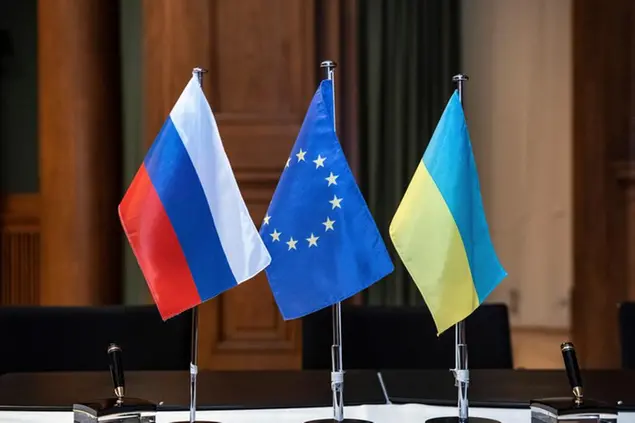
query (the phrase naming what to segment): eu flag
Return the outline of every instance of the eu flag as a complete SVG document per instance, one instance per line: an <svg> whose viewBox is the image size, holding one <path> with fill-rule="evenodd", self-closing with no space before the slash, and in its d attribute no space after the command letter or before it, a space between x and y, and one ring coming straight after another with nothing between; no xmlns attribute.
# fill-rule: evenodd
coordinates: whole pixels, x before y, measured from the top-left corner
<svg viewBox="0 0 635 423"><path fill-rule="evenodd" d="M275 300L285 320L298 318L351 297L392 272L394 267L380 234L349 167L334 129L333 86L331 80L323 80L314 95L290 156L287 161L261 227L260 233L273 259L266 272Z"/></svg>

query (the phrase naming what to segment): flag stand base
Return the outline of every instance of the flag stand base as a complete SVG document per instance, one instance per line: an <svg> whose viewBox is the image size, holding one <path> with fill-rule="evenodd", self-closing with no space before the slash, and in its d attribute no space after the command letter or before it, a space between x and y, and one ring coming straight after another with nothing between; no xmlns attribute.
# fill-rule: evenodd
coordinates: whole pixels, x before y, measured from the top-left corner
<svg viewBox="0 0 635 423"><path fill-rule="evenodd" d="M466 419L458 419L460 418L455 416L453 417L442 417L434 418L426 420L426 423L500 423L499 421L491 419L486 418L474 417L469 417Z"/></svg>
<svg viewBox="0 0 635 423"><path fill-rule="evenodd" d="M372 423L372 422L365 420L346 418L340 421L337 420L333 418L326 418L328 419L323 419L313 420L305 422L306 423Z"/></svg>

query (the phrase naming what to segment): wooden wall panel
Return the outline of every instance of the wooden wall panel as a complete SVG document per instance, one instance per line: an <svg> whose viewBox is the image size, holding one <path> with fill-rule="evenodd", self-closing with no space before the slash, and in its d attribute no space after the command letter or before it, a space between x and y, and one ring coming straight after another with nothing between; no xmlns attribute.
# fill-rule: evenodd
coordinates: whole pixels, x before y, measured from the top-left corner
<svg viewBox="0 0 635 423"><path fill-rule="evenodd" d="M316 3L309 0L190 0L179 2L168 0L144 0L145 132L146 147L150 144L190 76L193 67L200 66L210 70L204 77L204 89L216 117L226 150L252 217L259 227L316 86L319 69L316 50ZM252 280L204 304L200 311L200 336L199 355L201 368L230 369L249 369L294 368L300 367L300 325L298 321L285 322L281 319L263 272Z"/></svg>
<svg viewBox="0 0 635 423"><path fill-rule="evenodd" d="M120 302L120 285L121 233L116 209L120 198L121 132L118 3L107 0L80 2L69 0L38 1L38 121L40 194L13 194L3 197L0 209L1 256L0 304L95 305Z"/></svg>
<svg viewBox="0 0 635 423"><path fill-rule="evenodd" d="M14 194L3 197L0 203L0 305L34 305L39 303L40 251L40 242L39 223L40 219L39 194Z"/></svg>
<svg viewBox="0 0 635 423"><path fill-rule="evenodd" d="M580 351L579 356L583 366L589 368L620 367L617 304L625 300L635 300L632 284L635 240L632 236L635 217L632 198L633 164L632 146L635 142L633 131L634 100L630 98L635 88L635 31L635 3L631 0L617 0L606 3L593 0L577 0L573 2L574 122L574 285L572 297L572 337Z"/></svg>

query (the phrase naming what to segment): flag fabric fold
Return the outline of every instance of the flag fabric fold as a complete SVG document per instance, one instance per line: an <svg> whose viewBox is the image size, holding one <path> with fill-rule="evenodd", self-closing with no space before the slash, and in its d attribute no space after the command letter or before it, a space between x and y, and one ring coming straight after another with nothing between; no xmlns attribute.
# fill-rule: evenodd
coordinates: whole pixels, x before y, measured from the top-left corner
<svg viewBox="0 0 635 423"><path fill-rule="evenodd" d="M462 105L456 91L451 97L391 223L389 232L397 252L422 295L433 317L439 334L471 314L487 297L507 274L500 263L491 241L482 202L477 171Z"/></svg>
<svg viewBox="0 0 635 423"><path fill-rule="evenodd" d="M358 293L393 271L393 265L381 236L351 172L334 129L332 80L323 80L317 89L275 191L260 230L262 236L272 257L272 261L266 272L276 302L285 320L298 318L346 299Z"/></svg>
<svg viewBox="0 0 635 423"><path fill-rule="evenodd" d="M216 296L256 275L270 263L271 258L250 216L240 192L222 143L213 113L195 76L193 76L178 99L119 205L120 220L161 316L165 320Z"/></svg>

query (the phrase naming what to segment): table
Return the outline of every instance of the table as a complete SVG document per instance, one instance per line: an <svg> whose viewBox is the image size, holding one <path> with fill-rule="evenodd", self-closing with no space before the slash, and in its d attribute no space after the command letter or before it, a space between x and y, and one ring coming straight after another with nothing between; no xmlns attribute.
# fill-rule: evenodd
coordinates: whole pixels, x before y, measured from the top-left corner
<svg viewBox="0 0 635 423"><path fill-rule="evenodd" d="M483 370L475 369L470 371L470 385L468 393L471 406L491 407L524 408L529 407L529 400L537 398L571 396L571 392L565 372L558 370ZM456 405L457 394L452 373L444 370L413 370L409 371L387 370L381 372L390 400L395 403L422 403L432 405ZM589 370L581 372L586 397L614 404L620 403L619 410L635 412L635 371L625 370Z"/></svg>
<svg viewBox="0 0 635 423"><path fill-rule="evenodd" d="M197 378L197 400L200 409L254 409L312 407L326 407L331 406L330 373L325 371L200 371ZM89 372L61 373L17 373L0 376L0 409L36 409L40 411L71 411L73 403L114 396L109 372ZM185 410L189 405L189 372L179 371L157 371L153 372L125 372L126 396L146 399L156 403L162 403L161 409L166 411ZM377 377L377 372L363 371L348 371L346 375L346 405L385 404L386 400Z"/></svg>
<svg viewBox="0 0 635 423"><path fill-rule="evenodd" d="M229 423L263 422L301 423L312 419L332 417L329 371L203 372L199 373L198 418ZM345 378L345 416L369 420L376 423L423 422L428 418L456 414L456 392L449 371L381 371L391 405L387 403L376 371L347 371ZM0 376L0 423L72 422L71 403L110 396L112 388L108 372L70 373L12 374ZM569 395L566 376L560 371L472 370L471 375L472 382L470 415L497 419L503 423L529 422L528 400L535 397ZM127 372L127 396L139 396L162 404L157 417L157 423L188 419L188 372ZM635 389L630 386L634 373L619 371L582 372L588 393L605 400L614 400L618 394L624 402L620 408L619 423L635 423Z"/></svg>

